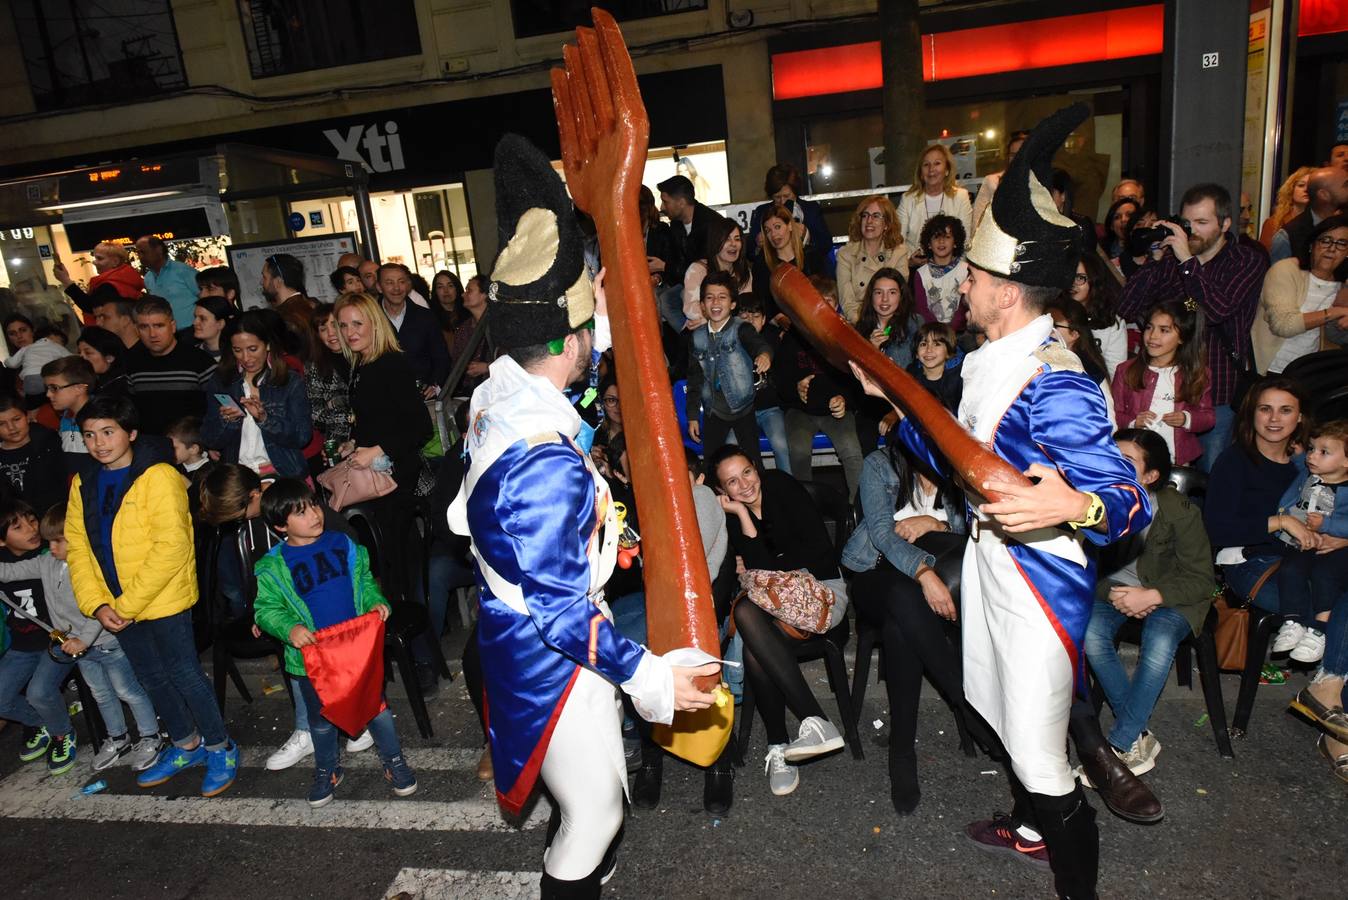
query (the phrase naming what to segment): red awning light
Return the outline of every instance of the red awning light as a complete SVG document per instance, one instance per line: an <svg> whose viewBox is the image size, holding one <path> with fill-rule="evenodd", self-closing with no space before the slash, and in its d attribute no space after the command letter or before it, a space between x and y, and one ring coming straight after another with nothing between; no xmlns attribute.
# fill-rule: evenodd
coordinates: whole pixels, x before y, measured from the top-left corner
<svg viewBox="0 0 1348 900"><path fill-rule="evenodd" d="M1301 0L1298 16L1298 34L1303 37L1348 31L1348 0Z"/></svg>
<svg viewBox="0 0 1348 900"><path fill-rule="evenodd" d="M932 81L1159 54L1163 47L1163 4L1143 6L932 34L922 36L923 80ZM772 58L774 100L782 100L878 88L883 82L879 41L776 54Z"/></svg>

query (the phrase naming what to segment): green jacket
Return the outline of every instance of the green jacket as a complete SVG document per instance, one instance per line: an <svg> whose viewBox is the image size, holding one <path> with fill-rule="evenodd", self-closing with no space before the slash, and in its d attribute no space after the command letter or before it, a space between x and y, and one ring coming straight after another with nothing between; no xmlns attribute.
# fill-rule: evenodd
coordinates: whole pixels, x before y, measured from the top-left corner
<svg viewBox="0 0 1348 900"><path fill-rule="evenodd" d="M285 668L288 673L300 677L308 677L302 652L291 644L289 636L294 626L301 624L312 631L316 627L311 612L295 589L290 570L282 555L283 544L278 544L255 564L254 570L257 581L257 595L255 603L255 621L260 629L284 643ZM370 572L368 552L346 536L348 548L348 567L357 615L362 615L387 602Z"/></svg>
<svg viewBox="0 0 1348 900"><path fill-rule="evenodd" d="M1136 557L1139 579L1144 587L1159 590L1163 599L1162 605L1182 613L1196 636L1200 631L1209 609L1216 586L1210 546L1200 510L1171 486L1166 485L1154 497L1152 523L1144 535L1133 535L1107 547L1100 557L1099 572L1106 573L1116 571ZM1096 598L1107 602L1108 591L1113 582L1103 577L1097 586Z"/></svg>

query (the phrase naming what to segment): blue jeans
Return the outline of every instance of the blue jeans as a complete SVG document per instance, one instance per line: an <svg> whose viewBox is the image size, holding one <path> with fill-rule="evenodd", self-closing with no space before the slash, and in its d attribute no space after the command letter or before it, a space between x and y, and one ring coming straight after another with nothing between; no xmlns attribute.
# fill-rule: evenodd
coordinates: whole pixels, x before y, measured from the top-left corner
<svg viewBox="0 0 1348 900"><path fill-rule="evenodd" d="M438 641L444 633L451 593L458 588L476 583L473 571L454 555L433 550L429 558L428 571L428 617L429 623L428 634L419 636L412 641L411 650L415 662L427 666L433 665L433 656L428 641L434 640ZM420 573L414 577L419 592Z"/></svg>
<svg viewBox="0 0 1348 900"><path fill-rule="evenodd" d="M759 410L755 413L757 424L769 442L777 469L792 475L784 411L779 406L769 409Z"/></svg>
<svg viewBox="0 0 1348 900"><path fill-rule="evenodd" d="M1312 625L1317 615L1330 611L1336 599L1348 586L1348 548L1322 554L1315 551L1297 551L1288 555L1276 575L1282 614L1291 620L1303 625Z"/></svg>
<svg viewBox="0 0 1348 900"><path fill-rule="evenodd" d="M0 658L0 717L35 728L43 725L52 736L69 735L72 731L72 725L60 686L73 667L73 662L57 663L43 650L23 651L12 648ZM20 693L26 689L26 697Z"/></svg>
<svg viewBox="0 0 1348 900"><path fill-rule="evenodd" d="M294 679L307 710L315 756L315 766L317 770L332 770L339 764L339 742L337 727L321 715L322 704L310 680L306 677ZM385 763L402 752L391 711L387 707L366 725L373 738L380 757Z"/></svg>
<svg viewBox="0 0 1348 900"><path fill-rule="evenodd" d="M1209 473L1221 453L1231 444L1234 425L1235 411L1227 404L1215 406L1215 423L1212 429L1197 436L1202 448L1202 455L1197 462L1202 471Z"/></svg>
<svg viewBox="0 0 1348 900"><path fill-rule="evenodd" d="M128 658L118 642L113 641L91 647L79 661L78 665L102 716L109 736L117 738L127 734L127 725L122 707L123 700L131 710L139 738L155 738L159 732L155 709L146 692L137 679Z"/></svg>
<svg viewBox="0 0 1348 900"><path fill-rule="evenodd" d="M609 604L614 620L614 626L620 635L639 644L645 645L647 638L647 623L644 592L637 592L613 599Z"/></svg>
<svg viewBox="0 0 1348 900"><path fill-rule="evenodd" d="M1184 616L1171 608L1159 607L1144 618L1138 664L1130 682L1114 644L1114 637L1127 617L1108 603L1097 600L1086 632L1084 647L1088 661L1115 714L1115 722L1107 740L1120 751L1127 751L1145 728L1154 706L1164 687L1179 643L1193 631Z"/></svg>
<svg viewBox="0 0 1348 900"><path fill-rule="evenodd" d="M1277 575L1268 578L1256 597L1251 598L1250 593L1259 580L1268 569L1282 557L1273 555L1259 555L1248 558L1242 563L1235 565L1225 565L1221 567L1224 581L1231 590L1241 599L1250 598L1258 608L1271 612L1280 612L1282 607Z"/></svg>
<svg viewBox="0 0 1348 900"><path fill-rule="evenodd" d="M682 284L677 285L668 285L657 289L657 300L661 318L666 322L677 332L682 334L688 321L683 312L683 293Z"/></svg>
<svg viewBox="0 0 1348 900"><path fill-rule="evenodd" d="M230 742L211 686L200 664L195 647L190 609L164 618L137 621L117 634L118 640L141 684L151 699L173 743L180 748L193 747L199 734L209 750L225 749Z"/></svg>
<svg viewBox="0 0 1348 900"><path fill-rule="evenodd" d="M1323 625L1326 637L1325 653L1321 662L1322 669L1329 674L1348 678L1348 590L1338 596L1331 611L1329 621ZM1348 698L1348 681L1344 688L1344 696Z"/></svg>

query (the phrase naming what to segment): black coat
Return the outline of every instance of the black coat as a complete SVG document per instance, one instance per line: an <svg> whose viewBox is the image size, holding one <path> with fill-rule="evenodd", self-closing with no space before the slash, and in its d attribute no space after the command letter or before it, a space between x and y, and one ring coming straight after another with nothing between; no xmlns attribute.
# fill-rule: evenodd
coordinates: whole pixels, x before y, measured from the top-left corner
<svg viewBox="0 0 1348 900"><path fill-rule="evenodd" d="M411 362L406 353L387 353L373 362L356 364L351 374L350 403L354 419L351 436L357 447L380 446L393 463L393 477L401 491L415 486L421 470L420 450L432 437L432 423L424 400L416 388ZM443 343L437 326L434 337Z"/></svg>
<svg viewBox="0 0 1348 900"><path fill-rule="evenodd" d="M408 300L405 305L405 313L400 327L394 329L415 378L426 385L442 386L448 376L451 364L448 348L435 313Z"/></svg>

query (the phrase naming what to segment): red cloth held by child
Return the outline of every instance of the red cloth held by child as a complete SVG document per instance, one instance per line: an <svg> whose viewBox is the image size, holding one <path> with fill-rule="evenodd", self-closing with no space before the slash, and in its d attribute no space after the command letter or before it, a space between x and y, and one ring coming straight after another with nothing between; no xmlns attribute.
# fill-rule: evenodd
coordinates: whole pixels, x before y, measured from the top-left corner
<svg viewBox="0 0 1348 900"><path fill-rule="evenodd" d="M362 732L373 718L386 708L383 693L384 669L383 663L384 623L377 612L370 612L314 632L316 642L302 648L307 674L322 704L322 715L348 735L356 735Z"/></svg>

